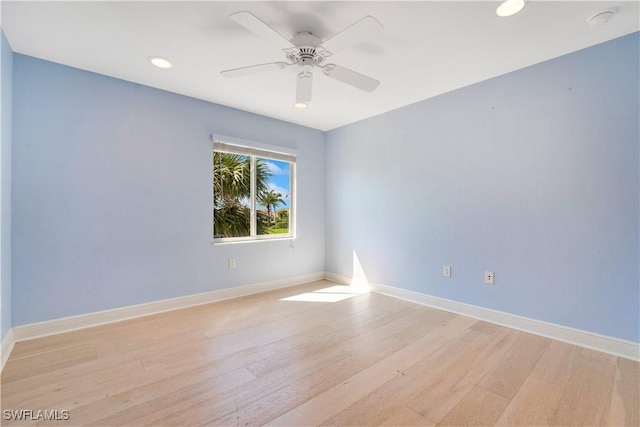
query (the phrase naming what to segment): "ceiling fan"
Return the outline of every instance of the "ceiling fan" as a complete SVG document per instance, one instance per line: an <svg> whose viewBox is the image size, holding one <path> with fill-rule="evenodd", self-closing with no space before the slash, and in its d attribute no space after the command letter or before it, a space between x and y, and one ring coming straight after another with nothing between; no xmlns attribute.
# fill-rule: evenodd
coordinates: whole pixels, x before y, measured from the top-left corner
<svg viewBox="0 0 640 427"><path fill-rule="evenodd" d="M373 36L384 27L373 16L366 16L333 36L324 41L310 32L304 31L296 33L293 38L288 39L247 10L230 14L230 18L250 31L272 42L287 46L283 49L287 62L274 62L220 71L222 75L229 78L233 78L276 69L286 69L293 66L298 66L295 108L306 108L312 97L313 68L322 69L322 74L370 93L377 88L380 82L368 76L332 63L325 63L331 55L349 46Z"/></svg>

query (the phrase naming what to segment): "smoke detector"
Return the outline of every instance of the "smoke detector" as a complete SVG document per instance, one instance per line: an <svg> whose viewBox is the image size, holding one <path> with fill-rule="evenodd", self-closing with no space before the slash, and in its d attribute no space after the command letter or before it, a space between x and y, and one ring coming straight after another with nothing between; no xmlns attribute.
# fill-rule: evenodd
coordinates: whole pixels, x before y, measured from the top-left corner
<svg viewBox="0 0 640 427"><path fill-rule="evenodd" d="M587 21L590 26L595 27L603 25L612 20L615 15L618 11L617 9L607 9L596 14L590 17Z"/></svg>

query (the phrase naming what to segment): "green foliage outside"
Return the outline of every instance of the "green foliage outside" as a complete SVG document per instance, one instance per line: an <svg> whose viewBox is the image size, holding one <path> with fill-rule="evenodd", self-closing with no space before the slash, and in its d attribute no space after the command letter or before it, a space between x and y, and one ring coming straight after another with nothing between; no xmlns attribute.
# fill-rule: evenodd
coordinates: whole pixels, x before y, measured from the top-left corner
<svg viewBox="0 0 640 427"><path fill-rule="evenodd" d="M276 220L275 224L269 229L268 234L285 234L289 232L289 213L288 209L283 209L274 213Z"/></svg>
<svg viewBox="0 0 640 427"><path fill-rule="evenodd" d="M214 237L241 237L250 235L250 225L251 211L249 206L250 202L251 188L250 157L246 156L226 153L214 152L213 158L214 168ZM269 179L271 175L265 162L261 159L256 159L256 191L258 203L267 208L267 212L258 209L256 213L258 235L288 233L288 211L284 209L277 213L277 206L285 204L282 195L268 188ZM286 211L286 215L281 213Z"/></svg>
<svg viewBox="0 0 640 427"><path fill-rule="evenodd" d="M289 231L289 229L287 228L272 228L267 231L267 234L287 234Z"/></svg>

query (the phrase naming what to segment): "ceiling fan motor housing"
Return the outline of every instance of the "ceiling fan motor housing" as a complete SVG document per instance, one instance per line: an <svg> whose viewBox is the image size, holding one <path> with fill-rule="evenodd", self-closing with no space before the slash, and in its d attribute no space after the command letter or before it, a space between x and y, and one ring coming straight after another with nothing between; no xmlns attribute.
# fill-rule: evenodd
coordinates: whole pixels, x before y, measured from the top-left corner
<svg viewBox="0 0 640 427"><path fill-rule="evenodd" d="M295 47L283 49L289 62L301 65L302 66L312 66L321 64L321 63L332 54L320 46L322 40L309 32L298 32L290 41Z"/></svg>

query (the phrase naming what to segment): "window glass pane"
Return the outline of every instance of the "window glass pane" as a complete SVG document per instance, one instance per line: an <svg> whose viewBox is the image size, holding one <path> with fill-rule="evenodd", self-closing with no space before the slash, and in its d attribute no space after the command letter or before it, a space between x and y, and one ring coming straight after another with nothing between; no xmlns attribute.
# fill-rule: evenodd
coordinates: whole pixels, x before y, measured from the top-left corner
<svg viewBox="0 0 640 427"><path fill-rule="evenodd" d="M291 166L289 162L263 158L256 158L256 186L257 198L256 202L257 208L256 214L257 218L257 235L290 234L289 222L291 205L291 197L290 193L291 185Z"/></svg>
<svg viewBox="0 0 640 427"><path fill-rule="evenodd" d="M251 218L250 198L251 194L251 160L248 156L218 152L214 152L213 156L214 170L214 238L242 237L250 236L251 230L250 224Z"/></svg>

